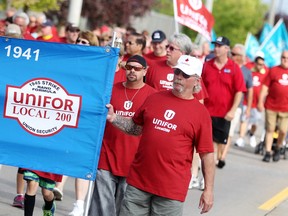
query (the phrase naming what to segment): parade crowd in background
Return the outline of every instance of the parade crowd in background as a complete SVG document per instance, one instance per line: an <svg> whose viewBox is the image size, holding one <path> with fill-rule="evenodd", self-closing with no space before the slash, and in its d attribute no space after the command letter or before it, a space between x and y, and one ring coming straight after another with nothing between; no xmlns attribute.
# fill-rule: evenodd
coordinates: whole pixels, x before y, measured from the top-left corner
<svg viewBox="0 0 288 216"><path fill-rule="evenodd" d="M8 9L5 18L0 23L0 36L40 41L72 44L86 46L110 46L114 31L121 42L118 64L117 64L111 101L104 134L97 173L89 212L90 216L136 215L148 213L154 215L182 215L183 205L188 189L197 188L203 191L199 206L203 214L213 207L213 187L215 167L222 169L228 164L227 155L231 145L241 148L254 148L256 153L263 151L262 162L279 161L287 148L288 106L288 49L281 53L280 65L269 68L265 63L265 54L259 50L252 59L246 58L245 45L224 36L217 37L212 43L216 48L210 51L210 42L205 41L201 44L194 44L187 35L180 33L166 35L160 28L150 32L146 31L140 32L131 27L122 28L103 25L96 29L82 29L70 22L60 29L42 13L26 13ZM65 198L65 183L68 177L19 168L16 180L16 195L12 206L23 208L26 216L33 215L37 187L41 187L44 200L43 215L54 215L56 207L55 200L60 201ZM84 205L88 190L89 180L75 179L75 202L69 215L80 216L84 215ZM265 123L264 132L260 126L261 122ZM176 123L169 123L169 117L174 119ZM263 135L260 140L256 132ZM28 186L24 192L26 181Z"/></svg>

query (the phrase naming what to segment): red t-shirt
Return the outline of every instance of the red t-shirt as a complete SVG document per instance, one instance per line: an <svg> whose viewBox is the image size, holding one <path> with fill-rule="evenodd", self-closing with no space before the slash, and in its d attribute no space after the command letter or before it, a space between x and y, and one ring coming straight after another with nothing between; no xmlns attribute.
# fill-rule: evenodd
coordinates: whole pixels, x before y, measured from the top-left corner
<svg viewBox="0 0 288 216"><path fill-rule="evenodd" d="M224 67L220 70L217 68L214 62L216 58L214 58L209 61L205 61L203 68L202 77L203 81L208 93L209 97L208 99L205 99L204 103L208 110L211 116L216 117L224 117L231 108L233 103L235 94L238 92L245 92L246 88L244 79L243 75L239 66L230 59L229 58L227 62Z"/></svg>
<svg viewBox="0 0 288 216"><path fill-rule="evenodd" d="M137 111L132 120L137 124L143 126L142 137L134 160L131 166L127 180L129 184L139 189L156 195L183 202L186 196L188 187L191 177L191 167L193 156L194 146L199 153L204 153L213 152L212 132L211 119L209 114L205 107L196 99L190 100L184 100L173 95L171 91L161 91L148 97L141 107Z"/></svg>
<svg viewBox="0 0 288 216"><path fill-rule="evenodd" d="M44 39L43 36L38 37L37 40L41 41L50 42L61 42L58 36L53 35L52 37L48 39Z"/></svg>
<svg viewBox="0 0 288 216"><path fill-rule="evenodd" d="M54 181L57 182L61 182L62 180L62 175L50 173L48 172L44 172L35 170L31 170L23 168L21 169L24 170L28 170L35 173L39 176L43 178L49 179Z"/></svg>
<svg viewBox="0 0 288 216"><path fill-rule="evenodd" d="M266 85L269 89L268 94L266 98L265 104L265 108L271 110L281 112L288 112L288 69L285 69L280 66L276 66L272 68L271 69L263 82L263 85Z"/></svg>
<svg viewBox="0 0 288 216"><path fill-rule="evenodd" d="M116 72L115 73L114 80L114 84L119 82L123 82L126 81L126 71L122 68L118 68L120 69Z"/></svg>
<svg viewBox="0 0 288 216"><path fill-rule="evenodd" d="M259 100L259 97L263 81L267 75L267 72L263 71L262 73L258 71L253 71L253 67L252 69L253 87L253 95L252 108L256 108ZM244 97L243 105L247 105L247 97Z"/></svg>
<svg viewBox="0 0 288 216"><path fill-rule="evenodd" d="M116 128L111 123L107 122L104 134L98 167L100 169L108 170L113 173L113 175L126 177L128 173L131 164L133 160L138 147L139 142L141 137L128 135ZM146 85L139 90L135 89L126 89L127 99L125 93L125 89L122 83L116 83L113 88L111 103L114 107L114 111L119 115L127 117L132 117L148 96L156 92L156 90L151 87ZM131 108L129 108L128 104L124 102L132 99L133 104Z"/></svg>
<svg viewBox="0 0 288 216"><path fill-rule="evenodd" d="M152 63L153 65L153 61L165 61L167 60L167 56L166 55L164 56L160 56L160 57L155 55L152 51L151 53L149 53L145 55L144 56L147 62L147 63L149 67Z"/></svg>

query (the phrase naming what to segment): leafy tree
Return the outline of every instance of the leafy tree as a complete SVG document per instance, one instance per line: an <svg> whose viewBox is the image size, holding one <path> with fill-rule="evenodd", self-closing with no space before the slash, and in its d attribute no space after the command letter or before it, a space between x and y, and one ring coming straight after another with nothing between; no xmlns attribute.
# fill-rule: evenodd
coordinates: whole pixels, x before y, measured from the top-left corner
<svg viewBox="0 0 288 216"><path fill-rule="evenodd" d="M96 0L84 0L82 10L82 16L87 17L92 28L98 27L104 24L109 25L126 26L130 26L130 16L141 16L151 9L154 0Z"/></svg>
<svg viewBox="0 0 288 216"><path fill-rule="evenodd" d="M60 6L60 3L64 1L65 0L24 0L26 1L20 0L1 0L0 3L0 9L5 10L7 6L9 7L13 7L17 9L21 8L25 11L30 10L37 11L46 12L50 10L59 10Z"/></svg>
<svg viewBox="0 0 288 216"><path fill-rule="evenodd" d="M254 34L261 29L268 6L263 4L261 0L222 0L214 0L212 13L215 19L214 30L218 36L223 35L227 36L231 41L233 43L244 43L247 33L250 32ZM169 0L156 0L155 6L156 6L155 10L162 13L173 16L173 1ZM193 39L195 39L197 33L194 31L186 27L184 27L182 31ZM203 4L205 1L203 0Z"/></svg>
<svg viewBox="0 0 288 216"><path fill-rule="evenodd" d="M214 30L219 37L221 35L226 36L230 39L232 44L239 43L244 43L248 32L251 32L252 34L256 34L258 30L262 27L264 20L265 14L268 7L259 0L233 0L219 1L219 0L214 2L213 7L213 14L215 21Z"/></svg>

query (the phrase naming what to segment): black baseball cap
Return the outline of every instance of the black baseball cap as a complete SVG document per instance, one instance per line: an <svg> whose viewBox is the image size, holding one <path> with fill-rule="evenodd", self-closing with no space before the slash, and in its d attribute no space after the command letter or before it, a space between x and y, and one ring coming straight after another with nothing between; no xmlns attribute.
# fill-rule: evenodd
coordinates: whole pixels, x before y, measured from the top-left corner
<svg viewBox="0 0 288 216"><path fill-rule="evenodd" d="M216 41L211 42L214 44L225 45L230 46L230 42L229 39L223 36L221 36L217 38Z"/></svg>
<svg viewBox="0 0 288 216"><path fill-rule="evenodd" d="M152 36L152 42L159 43L160 43L167 38L166 37L166 36L164 32L160 30L155 31L153 32L151 38Z"/></svg>
<svg viewBox="0 0 288 216"><path fill-rule="evenodd" d="M126 63L132 62L136 62L140 64L145 68L147 67L147 65L146 61L142 56L138 55L133 55L135 56L132 56L128 59Z"/></svg>

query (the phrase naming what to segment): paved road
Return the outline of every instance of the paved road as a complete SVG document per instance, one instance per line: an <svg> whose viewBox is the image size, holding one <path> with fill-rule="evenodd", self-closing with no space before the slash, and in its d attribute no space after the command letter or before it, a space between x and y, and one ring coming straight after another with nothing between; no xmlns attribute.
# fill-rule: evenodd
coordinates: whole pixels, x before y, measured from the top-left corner
<svg viewBox="0 0 288 216"><path fill-rule="evenodd" d="M216 169L215 194L215 203L213 209L206 216L213 216L284 216L288 215L288 202L287 198L288 184L288 160L281 159L278 163L273 162L265 163L261 161L262 155L255 155L251 147L239 148L233 146L227 158L227 165L222 169ZM14 216L23 215L23 210L11 207L12 200L15 194L15 180L17 169L16 167L3 166L0 172L0 216ZM67 216L72 209L74 198L74 179L69 177L64 190L64 200L57 203L57 216ZM196 216L201 214L197 207L201 191L193 189L188 192L187 198L185 203L184 216ZM276 201L280 201L280 203L270 210L262 210L258 207L285 189L284 195L276 197ZM43 215L41 209L43 201L39 190L37 195L34 215L37 216Z"/></svg>

